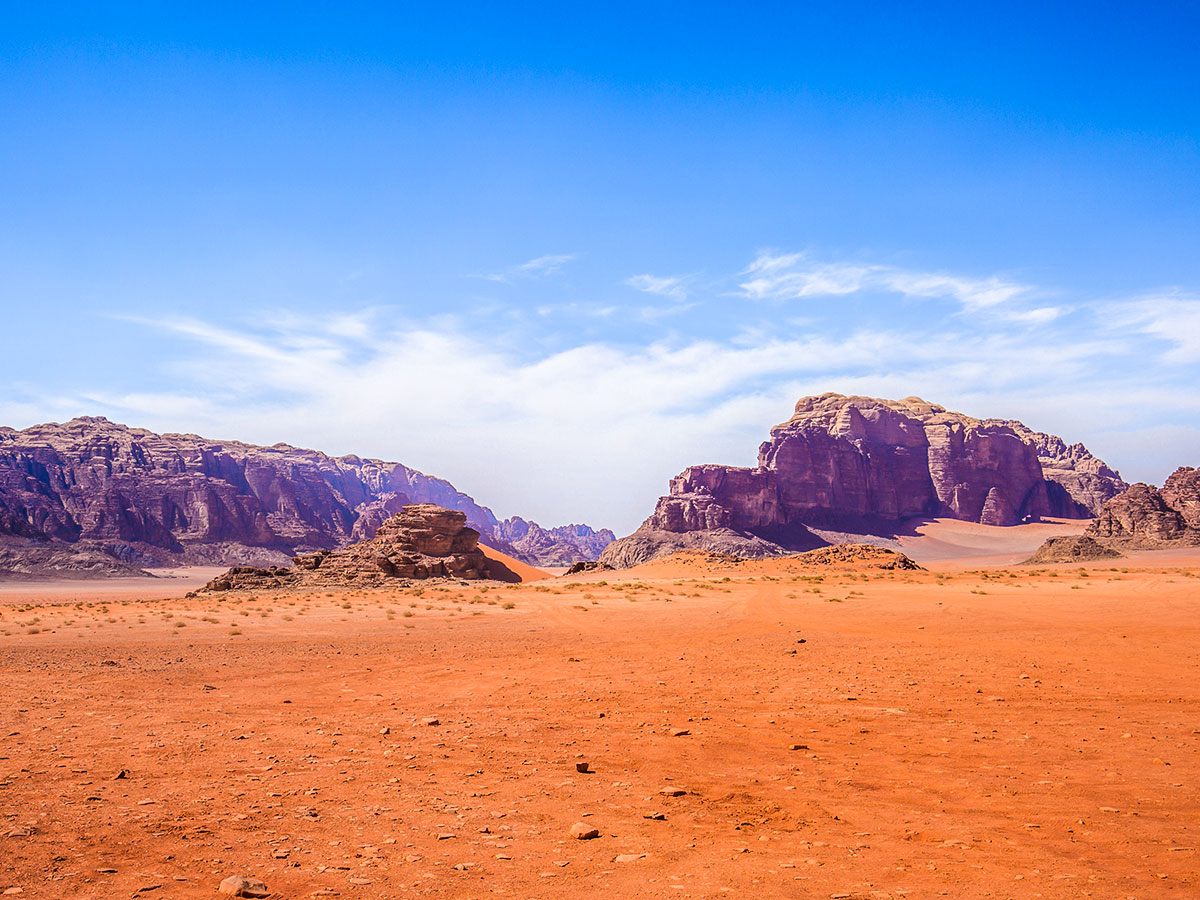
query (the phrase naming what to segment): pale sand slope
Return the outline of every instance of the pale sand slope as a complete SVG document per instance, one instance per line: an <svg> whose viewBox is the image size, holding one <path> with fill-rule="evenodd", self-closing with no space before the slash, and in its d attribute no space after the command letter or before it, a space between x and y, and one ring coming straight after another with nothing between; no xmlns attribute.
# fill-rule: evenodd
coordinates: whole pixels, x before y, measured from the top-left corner
<svg viewBox="0 0 1200 900"><path fill-rule="evenodd" d="M166 600L143 584L141 597L45 595L37 607L0 606L0 892L19 887L23 898L106 897L205 898L230 873L262 877L276 897L753 898L1191 898L1200 895L1200 682L1200 579L1184 568L950 572L797 572L783 559L705 572L696 559L656 569L522 585L436 583L367 593L329 590ZM596 841L569 838L577 820L599 829Z"/></svg>
<svg viewBox="0 0 1200 900"><path fill-rule="evenodd" d="M68 602L77 597L81 599L132 597L167 597L176 596L201 587L214 577L227 571L227 567L184 567L148 570L155 577L96 578L92 579L0 580L0 605L47 600L51 598L60 602Z"/></svg>
<svg viewBox="0 0 1200 900"><path fill-rule="evenodd" d="M939 518L914 524L915 535L904 535L897 539L900 550L922 565L935 564L939 569L951 566L1009 565L1025 561L1049 536L1082 534L1092 520L1048 519L1032 524L1004 527L991 526L945 518Z"/></svg>
<svg viewBox="0 0 1200 900"><path fill-rule="evenodd" d="M546 579L552 577L553 573L520 561L500 551L480 542L479 549L490 559L500 563L516 576L522 583Z"/></svg>

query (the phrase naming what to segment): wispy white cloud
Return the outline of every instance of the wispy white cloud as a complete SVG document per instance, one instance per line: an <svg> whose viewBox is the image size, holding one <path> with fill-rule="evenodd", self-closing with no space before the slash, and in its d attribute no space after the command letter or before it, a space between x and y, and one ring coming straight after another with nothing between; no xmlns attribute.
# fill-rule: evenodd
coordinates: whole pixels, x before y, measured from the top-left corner
<svg viewBox="0 0 1200 900"><path fill-rule="evenodd" d="M1133 330L1168 343L1171 348L1161 355L1164 361L1174 364L1200 363L1200 296L1189 295L1176 289L1162 293L1143 297L1130 301L1110 304L1107 308L1109 324L1114 327Z"/></svg>
<svg viewBox="0 0 1200 900"><path fill-rule="evenodd" d="M0 398L0 421L31 422L32 409L63 416L93 412L159 430L184 430L269 444L277 441L397 460L448 479L503 514L519 513L547 523L582 519L628 532L646 514L671 475L692 462L753 463L755 449L771 424L784 420L798 396L831 390L889 397L916 395L980 416L1012 417L1074 439L1151 459L1161 423L1200 422L1200 393L1193 390L1200 353L1200 298L1170 290L1120 303L1049 305L1044 290L999 277L972 278L856 263L814 263L801 254L761 254L740 279L746 297L781 299L886 291L912 298L942 298L987 316L882 316L863 328L827 310L838 304L798 304L746 324L745 303L703 338L688 315L696 290L664 276L636 275L626 283L655 297L645 307L614 305L609 300L475 308L470 316L398 320L395 310L360 310L315 317L286 312L260 315L244 324L180 317L125 319L159 331L156 343L171 360L142 386L126 393L98 386L44 397L28 384ZM564 258L530 260L530 272L551 272ZM642 325L668 317L671 330Z"/></svg>
<svg viewBox="0 0 1200 900"><path fill-rule="evenodd" d="M834 390L894 396L920 394L952 406L965 397L971 413L1002 413L997 397L1061 395L1074 387L1109 425L1130 416L1106 372L1108 361L1129 349L1113 335L1101 340L1031 340L1028 333L863 329L837 337L811 330L746 330L719 340L681 339L626 346L595 340L551 351L525 340L469 331L453 319L397 324L365 312L321 319L287 315L249 330L195 320L142 321L191 344L179 346L164 390L119 394L90 391L86 406L140 425L271 443L280 440L333 452L352 452L398 460L449 479L504 514L518 513L549 522L582 518L628 531L647 513L668 477L687 464L708 460L752 465L756 446L770 425L785 418L799 395Z"/></svg>
<svg viewBox="0 0 1200 900"><path fill-rule="evenodd" d="M538 257L517 265L511 266L500 272L477 276L491 281L507 283L522 279L546 277L560 270L563 266L577 258L577 254L553 254Z"/></svg>
<svg viewBox="0 0 1200 900"><path fill-rule="evenodd" d="M780 300L824 296L842 296L870 290L896 293L913 298L942 298L956 301L966 310L987 309L1036 294L1033 286L996 276L972 278L941 272L922 272L884 265L847 262L815 262L802 253L780 254L763 251L742 274L747 279L739 285L745 296L756 300L775 299Z"/></svg>
<svg viewBox="0 0 1200 900"><path fill-rule="evenodd" d="M662 277L649 274L638 274L626 279L625 284L640 291L665 297L677 302L684 302L688 297L688 290L682 278L676 277Z"/></svg>

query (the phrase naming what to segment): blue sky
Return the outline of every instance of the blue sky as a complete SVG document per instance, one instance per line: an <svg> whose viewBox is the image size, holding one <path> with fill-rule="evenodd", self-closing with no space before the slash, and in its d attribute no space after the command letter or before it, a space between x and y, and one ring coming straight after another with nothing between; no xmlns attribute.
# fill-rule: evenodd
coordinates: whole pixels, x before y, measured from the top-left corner
<svg viewBox="0 0 1200 900"><path fill-rule="evenodd" d="M1200 14L1189 4L686 4L652 9L612 3L583 10L562 5L439 5L437 10L168 4L7 9L0 39L0 421L17 427L89 413L151 428L382 456L446 477L501 513L633 529L679 469L692 462L752 463L758 444L802 394L834 390L895 397L916 394L978 416L1012 417L1085 443L1132 479L1162 480L1175 466L1200 460L1200 67L1195 52Z"/></svg>

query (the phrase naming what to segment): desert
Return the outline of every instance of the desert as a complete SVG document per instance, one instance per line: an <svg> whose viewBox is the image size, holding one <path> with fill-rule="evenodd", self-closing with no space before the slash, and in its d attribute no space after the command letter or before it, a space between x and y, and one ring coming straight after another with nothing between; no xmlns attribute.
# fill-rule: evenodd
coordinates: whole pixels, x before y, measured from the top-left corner
<svg viewBox="0 0 1200 900"><path fill-rule="evenodd" d="M1200 3L466 3L118 3L7 3L0 28L0 900L485 900L1080 900L1200 900L1200 12Z"/></svg>
<svg viewBox="0 0 1200 900"><path fill-rule="evenodd" d="M1114 563L1030 568L947 559L944 538L919 570L883 570L865 562L815 566L791 557L752 561L699 552L660 559L637 568L509 583L440 580L399 589L194 593L214 572L86 585L5 584L0 589L0 688L5 699L0 778L5 799L0 884L13 897L210 896L229 875L260 879L274 896L403 897L754 896L841 897L1184 897L1196 894L1200 705L1194 678L1200 645L1195 551L1142 551ZM599 832L589 841L572 837L577 822ZM921 562L920 538L907 551Z"/></svg>

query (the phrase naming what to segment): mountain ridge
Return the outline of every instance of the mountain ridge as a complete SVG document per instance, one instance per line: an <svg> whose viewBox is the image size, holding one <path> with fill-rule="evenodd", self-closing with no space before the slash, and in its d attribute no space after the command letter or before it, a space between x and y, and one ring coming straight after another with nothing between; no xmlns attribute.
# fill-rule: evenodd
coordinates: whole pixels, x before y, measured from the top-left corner
<svg viewBox="0 0 1200 900"><path fill-rule="evenodd" d="M613 537L611 531L583 526L560 526L551 530L517 516L502 521L488 508L446 481L397 463L350 454L338 457L284 443L264 446L181 433L161 434L87 415L61 423L47 423L20 430L0 426L0 532L10 544L103 545L127 563L144 566L223 562L268 564L301 552L330 549L371 538L380 524L409 503L427 502L463 512L486 542L524 562L539 565L565 565L582 558L593 558Z"/></svg>

